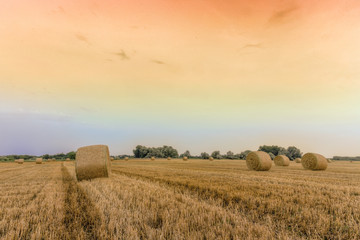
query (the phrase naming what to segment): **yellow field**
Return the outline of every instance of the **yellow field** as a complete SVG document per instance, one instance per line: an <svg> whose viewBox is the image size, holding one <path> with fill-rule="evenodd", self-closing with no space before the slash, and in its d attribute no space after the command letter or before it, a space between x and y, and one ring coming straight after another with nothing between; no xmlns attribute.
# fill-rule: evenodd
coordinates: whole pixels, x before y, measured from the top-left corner
<svg viewBox="0 0 360 240"><path fill-rule="evenodd" d="M211 162L206 160L134 160L127 161L113 161L111 178L77 182L75 178L74 162L63 163L53 162L40 165L25 162L22 166L15 163L0 163L0 239L202 239L360 239L360 163L339 162L331 163L326 171L314 171L304 170L301 165L292 162L289 167L274 167L268 172L256 172L247 170L244 160L220 160Z"/></svg>

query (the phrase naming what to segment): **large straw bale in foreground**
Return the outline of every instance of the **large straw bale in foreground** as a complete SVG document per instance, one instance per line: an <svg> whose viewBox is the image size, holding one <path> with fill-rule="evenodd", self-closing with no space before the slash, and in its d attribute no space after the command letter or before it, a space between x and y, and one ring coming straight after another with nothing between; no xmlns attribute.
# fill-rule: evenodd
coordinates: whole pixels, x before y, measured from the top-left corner
<svg viewBox="0 0 360 240"><path fill-rule="evenodd" d="M295 161L295 163L301 163L301 158L297 158L293 161Z"/></svg>
<svg viewBox="0 0 360 240"><path fill-rule="evenodd" d="M307 153L302 157L301 161L302 165L305 169L316 170L324 170L327 168L328 162L327 164L327 159L323 156L319 154L313 153Z"/></svg>
<svg viewBox="0 0 360 240"><path fill-rule="evenodd" d="M261 151L255 151L250 153L249 153L246 158L246 162L248 169L258 171L267 171L271 168L272 164L272 161L270 156L268 153Z"/></svg>
<svg viewBox="0 0 360 240"><path fill-rule="evenodd" d="M94 145L82 147L77 150L76 157L75 167L76 175L78 181L85 180L102 177L108 177L110 174L110 158L108 146L104 145Z"/></svg>
<svg viewBox="0 0 360 240"><path fill-rule="evenodd" d="M42 164L43 159L41 158L36 158L36 164Z"/></svg>
<svg viewBox="0 0 360 240"><path fill-rule="evenodd" d="M290 161L288 157L284 155L279 155L274 158L274 162L276 166L288 166L290 165Z"/></svg>

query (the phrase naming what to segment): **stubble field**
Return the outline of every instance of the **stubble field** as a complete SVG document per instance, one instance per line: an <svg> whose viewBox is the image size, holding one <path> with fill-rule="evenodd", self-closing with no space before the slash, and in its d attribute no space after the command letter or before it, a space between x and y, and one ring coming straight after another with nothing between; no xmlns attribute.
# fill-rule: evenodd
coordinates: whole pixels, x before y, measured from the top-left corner
<svg viewBox="0 0 360 240"><path fill-rule="evenodd" d="M340 162L331 163L326 171L314 171L304 170L301 165L291 162L290 167L281 167L273 166L269 172L256 172L247 170L244 160L220 160L216 161L196 160L185 161L156 159L155 161L132 159L128 161L112 161L112 177L79 182L75 178L75 167L73 162L49 162L45 164L25 163L21 165L14 163L0 163L0 239L360 239L360 163Z"/></svg>

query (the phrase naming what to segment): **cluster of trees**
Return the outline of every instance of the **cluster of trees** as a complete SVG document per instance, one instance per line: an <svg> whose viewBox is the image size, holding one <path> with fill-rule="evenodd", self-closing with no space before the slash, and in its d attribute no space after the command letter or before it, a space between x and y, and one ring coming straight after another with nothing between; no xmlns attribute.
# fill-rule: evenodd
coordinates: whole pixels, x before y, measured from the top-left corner
<svg viewBox="0 0 360 240"><path fill-rule="evenodd" d="M136 158L147 158L151 157L164 158L170 157L174 158L179 157L178 151L175 149L173 147L164 145L163 147L156 147L158 148L152 147L148 147L140 145L137 145L135 149L133 151L135 159Z"/></svg>
<svg viewBox="0 0 360 240"><path fill-rule="evenodd" d="M285 155L291 160L293 160L297 158L301 158L302 157L302 153L299 149L294 146L290 146L286 149L282 147L274 145L270 146L271 145L264 145L259 147L258 151L263 151L269 153L269 154L273 160L277 155Z"/></svg>
<svg viewBox="0 0 360 240"><path fill-rule="evenodd" d="M170 146L157 147L157 148L138 145L133 151L135 158L147 158L152 157L163 158L170 157L174 158L179 157L183 157L203 159L209 159L211 156L215 159L246 159L246 156L252 151L248 150L235 154L231 151L229 151L223 155L218 151L214 151L210 154L205 152L201 152L200 156L192 156L189 150L187 150L183 153L179 155L177 150ZM282 147L273 145L272 146L265 145L261 146L257 150L267 152L273 158L278 155L286 155L289 159L293 160L296 158L301 158L302 154L299 148L291 146L286 149Z"/></svg>
<svg viewBox="0 0 360 240"><path fill-rule="evenodd" d="M41 157L44 159L65 159L67 158L72 159L74 160L76 156L76 152L72 151L65 154L63 153L52 155L46 154Z"/></svg>
<svg viewBox="0 0 360 240"><path fill-rule="evenodd" d="M360 156L353 157L343 156L334 156L333 159L334 160L350 161L360 161Z"/></svg>
<svg viewBox="0 0 360 240"><path fill-rule="evenodd" d="M70 152L65 154L63 153L52 155L46 154L41 156L25 155L14 155L0 156L0 161L13 161L17 159L23 159L26 161L30 160L34 160L39 157L43 158L44 159L52 159L63 160L67 158L73 159L74 161L76 154L76 152L72 151Z"/></svg>

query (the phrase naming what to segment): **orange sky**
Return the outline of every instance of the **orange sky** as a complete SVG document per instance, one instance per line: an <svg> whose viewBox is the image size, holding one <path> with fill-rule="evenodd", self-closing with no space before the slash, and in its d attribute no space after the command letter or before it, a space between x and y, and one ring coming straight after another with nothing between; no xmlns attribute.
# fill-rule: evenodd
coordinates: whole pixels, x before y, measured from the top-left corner
<svg viewBox="0 0 360 240"><path fill-rule="evenodd" d="M222 1L218 0L196 1L116 1L14 0L10 1L0 0L0 96L0 111L4 128L27 139L36 131L53 131L43 127L41 119L66 119L68 125L60 124L57 128L63 128L64 138L69 135L75 140L71 143L63 143L64 148L56 149L64 141L63 137L41 149L42 140L37 140L36 152L66 150L99 140L112 146L116 153L130 152L134 144L154 145L172 144L184 151L188 149L195 153L214 149L240 151L246 149L254 149L263 144L296 145L304 151L315 151L326 154L360 155L354 143L360 140L359 80L360 59L360 1ZM15 116L29 117L33 123L28 126L31 130L16 130L25 123L12 121ZM31 149L24 140L23 147L9 143L0 153ZM76 133L70 132L69 128L86 129L93 135L81 137L82 132ZM9 141L10 136L4 136L0 141ZM203 141L204 136L210 136L211 140ZM117 138L112 136L112 131L117 132ZM338 146L339 139L345 146Z"/></svg>

